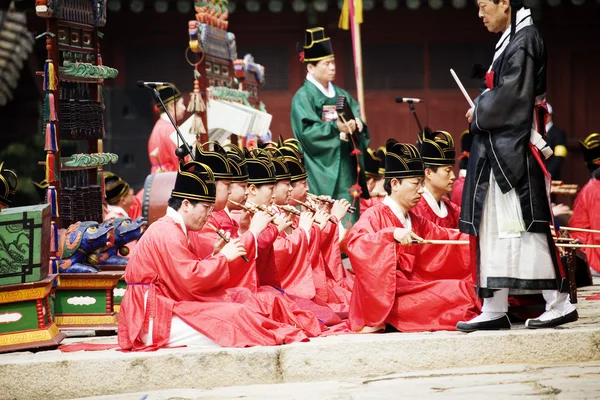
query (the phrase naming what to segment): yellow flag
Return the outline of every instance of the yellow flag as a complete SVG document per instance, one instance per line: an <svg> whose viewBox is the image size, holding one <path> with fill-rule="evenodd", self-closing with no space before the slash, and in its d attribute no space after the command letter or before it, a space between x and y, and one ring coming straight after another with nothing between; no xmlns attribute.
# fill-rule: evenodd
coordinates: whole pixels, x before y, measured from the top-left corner
<svg viewBox="0 0 600 400"><path fill-rule="evenodd" d="M346 30L350 30L350 6L349 1L354 1L354 16L357 23L360 24L363 22L363 9L362 0L344 0L344 1L340 17L339 24L338 25L340 29Z"/></svg>

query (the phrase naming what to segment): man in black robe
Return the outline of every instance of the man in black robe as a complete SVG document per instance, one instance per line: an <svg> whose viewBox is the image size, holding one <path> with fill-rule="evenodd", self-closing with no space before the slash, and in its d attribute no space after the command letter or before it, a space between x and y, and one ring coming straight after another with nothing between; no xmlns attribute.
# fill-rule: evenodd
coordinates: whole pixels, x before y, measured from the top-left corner
<svg viewBox="0 0 600 400"><path fill-rule="evenodd" d="M552 153L538 132L544 132L537 126L544 123L537 111L545 105L546 79L546 53L543 41L532 22L530 11L514 0L478 0L479 16L489 31L502 34L496 48L493 62L486 76L485 86L466 116L471 126L473 140L463 195L459 230L471 235L477 267L475 279L479 295L484 299L481 315L467 322L459 322L457 329L463 331L506 329L511 327L507 315L509 290L542 291L546 302L546 312L536 319L526 320L526 328L552 327L578 319L576 308L570 303L564 271L560 263L550 231L551 214L549 196L550 177L545 169L543 159Z"/></svg>

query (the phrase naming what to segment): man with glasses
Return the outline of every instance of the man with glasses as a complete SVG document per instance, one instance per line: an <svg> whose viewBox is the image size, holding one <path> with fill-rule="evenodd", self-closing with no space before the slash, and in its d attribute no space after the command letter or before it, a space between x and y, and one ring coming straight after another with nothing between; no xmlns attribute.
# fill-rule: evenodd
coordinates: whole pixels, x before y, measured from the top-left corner
<svg viewBox="0 0 600 400"><path fill-rule="evenodd" d="M423 195L424 165L417 148L411 144L402 144L393 139L388 139L386 146L384 188L388 194L381 203L370 207L348 233L346 238L349 257L356 275L350 307L349 316L351 328L360 333L374 332L386 329L387 324L391 330L407 331L454 330L458 321L476 316L479 311L479 306L472 283L466 280L451 267L456 264L463 265L469 261L468 246L430 245L417 243L423 239L462 239L464 235L454 231L439 227L411 212ZM431 263L434 258L437 262Z"/></svg>
<svg viewBox="0 0 600 400"><path fill-rule="evenodd" d="M268 319L261 314L258 302L246 288L226 289L223 285L231 278L228 263L247 253L238 239L233 239L216 254L201 260L191 251L188 241L188 232L201 229L212 211L216 193L213 173L206 165L192 161L180 166L172 193L166 215L151 225L133 250L125 274L128 287L122 302L119 321L119 345L125 350L146 350L164 347L187 346L214 347L220 346L243 347L258 345L274 345L306 340L306 336L300 329Z"/></svg>

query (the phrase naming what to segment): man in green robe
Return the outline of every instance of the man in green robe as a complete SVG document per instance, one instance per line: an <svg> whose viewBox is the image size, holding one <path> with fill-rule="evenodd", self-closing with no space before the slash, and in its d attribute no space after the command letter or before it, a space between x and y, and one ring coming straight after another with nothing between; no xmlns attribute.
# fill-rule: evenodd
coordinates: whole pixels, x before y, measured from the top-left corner
<svg viewBox="0 0 600 400"><path fill-rule="evenodd" d="M365 184L363 155L357 155L361 171L359 175L361 179L357 180L356 156L351 154L353 148L350 133L355 130L354 141L357 149L363 154L368 147L370 140L367 127L359 117L359 107L357 102L344 90L332 84L335 78L335 60L330 39L326 37L322 27L307 29L304 50L301 56L307 68L307 75L304 84L296 93L292 101L291 122L294 137L300 141L304 151L304 159L308 177L307 181L311 192L318 195L327 195L337 199L346 199L352 203L354 199L351 192L358 182L361 187L363 197L368 198L369 194ZM352 119L345 124L339 120L336 110L336 101L339 96L345 96L356 119ZM354 214L348 214L344 221L344 227L347 228L357 221L359 216L359 201L357 197L354 205L357 210Z"/></svg>

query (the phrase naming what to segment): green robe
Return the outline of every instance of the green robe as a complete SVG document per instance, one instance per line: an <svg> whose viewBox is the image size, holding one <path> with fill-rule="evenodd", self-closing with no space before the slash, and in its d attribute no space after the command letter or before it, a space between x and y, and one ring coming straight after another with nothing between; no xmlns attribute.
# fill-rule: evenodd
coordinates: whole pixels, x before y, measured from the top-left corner
<svg viewBox="0 0 600 400"><path fill-rule="evenodd" d="M305 80L304 84L296 93L292 101L291 124L294 137L301 142L304 152L304 160L308 176L307 180L311 193L318 195L328 195L336 199L344 198L352 203L353 199L349 191L350 187L356 183L356 170L352 163L350 152L350 142L340 141L339 130L335 122L322 122L322 110L324 105L335 106L337 97L344 94L356 118L360 117L358 103L344 90L334 85L335 95L332 99L324 95L312 82ZM363 131L359 133L356 145L364 155L370 141L368 130L365 124ZM360 205L358 199L353 205L357 208L354 214L348 214L344 222L348 221L352 224L358 220ZM363 155L359 155L360 168L364 171Z"/></svg>

